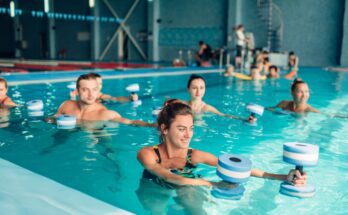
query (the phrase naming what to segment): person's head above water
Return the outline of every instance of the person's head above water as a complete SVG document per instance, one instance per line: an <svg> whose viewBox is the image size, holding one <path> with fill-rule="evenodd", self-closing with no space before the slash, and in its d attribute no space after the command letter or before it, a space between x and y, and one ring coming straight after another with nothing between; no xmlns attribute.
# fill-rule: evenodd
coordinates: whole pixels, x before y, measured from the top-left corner
<svg viewBox="0 0 348 215"><path fill-rule="evenodd" d="M83 74L82 76L81 74L77 80L77 91L80 98L80 100L82 103L90 105L94 103L96 100L100 91L100 88L96 77L92 74Z"/></svg>
<svg viewBox="0 0 348 215"><path fill-rule="evenodd" d="M173 102L163 107L163 108L159 114L157 120L157 125L160 132L160 139L161 143L169 141L171 142L184 141L188 145L190 140L192 136L193 122L193 114L191 108L187 105L183 103L179 102ZM182 137L181 135L189 130L189 135Z"/></svg>
<svg viewBox="0 0 348 215"><path fill-rule="evenodd" d="M7 81L3 78L0 78L0 98L2 98L2 97L7 95L8 87Z"/></svg>
<svg viewBox="0 0 348 215"><path fill-rule="evenodd" d="M306 103L309 97L309 91L308 84L301 79L300 78L296 78L293 82L292 86L291 87L291 93L295 103Z"/></svg>
<svg viewBox="0 0 348 215"><path fill-rule="evenodd" d="M191 96L191 99L202 99L205 93L205 79L201 76L193 74L194 75L191 75L187 84L187 88Z"/></svg>

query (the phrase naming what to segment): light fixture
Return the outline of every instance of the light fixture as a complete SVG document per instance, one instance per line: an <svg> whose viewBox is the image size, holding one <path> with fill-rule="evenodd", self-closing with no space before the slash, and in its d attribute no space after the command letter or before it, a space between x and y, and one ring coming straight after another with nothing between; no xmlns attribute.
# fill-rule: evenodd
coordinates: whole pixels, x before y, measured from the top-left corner
<svg viewBox="0 0 348 215"><path fill-rule="evenodd" d="M49 0L44 0L44 12L47 13L49 12Z"/></svg>
<svg viewBox="0 0 348 215"><path fill-rule="evenodd" d="M15 5L14 1L11 1L10 4L10 15L11 17L15 17Z"/></svg>
<svg viewBox="0 0 348 215"><path fill-rule="evenodd" d="M89 0L89 7L92 8L95 6L95 0Z"/></svg>

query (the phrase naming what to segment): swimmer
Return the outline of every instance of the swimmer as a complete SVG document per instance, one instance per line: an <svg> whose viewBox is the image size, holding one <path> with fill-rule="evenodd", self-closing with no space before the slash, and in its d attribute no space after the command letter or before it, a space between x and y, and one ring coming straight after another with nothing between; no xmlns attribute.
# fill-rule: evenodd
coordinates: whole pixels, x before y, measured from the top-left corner
<svg viewBox="0 0 348 215"><path fill-rule="evenodd" d="M76 116L77 120L96 121L113 121L125 124L129 124L141 126L155 126L154 124L145 122L140 120L132 120L124 118L118 113L115 111L109 110L101 104L97 102L97 99L100 94L100 86L95 75L90 73L79 76L77 83L77 92L80 99L76 101L72 100L68 100L62 103L54 117L55 118L61 115L71 115ZM54 121L52 117L47 120L48 122Z"/></svg>
<svg viewBox="0 0 348 215"><path fill-rule="evenodd" d="M275 112L277 108L280 108L285 111L301 114L311 112L324 114L330 117L344 118L348 118L348 116L339 114L333 114L323 113L320 111L310 106L307 102L310 96L308 84L301 79L300 78L296 78L293 82L292 86L291 87L291 93L293 98L292 102L291 100L284 100L277 104L276 106L267 108L267 110L274 112Z"/></svg>
<svg viewBox="0 0 348 215"><path fill-rule="evenodd" d="M225 182L212 182L199 177L193 172L199 163L211 166L217 166L218 158L207 152L189 148L190 142L193 135L193 114L191 108L187 105L179 102L169 104L163 108L158 117L157 121L158 129L160 133L160 144L153 146L148 146L141 149L138 153L137 158L144 168L143 174L142 178L149 180L163 187L173 189L183 185L206 186L210 187L215 186L226 186ZM287 175L269 173L256 169L251 169L251 176L270 179L274 179L288 182L300 186L306 184L306 174L301 175L298 170L290 170Z"/></svg>
<svg viewBox="0 0 348 215"><path fill-rule="evenodd" d="M256 120L257 119L251 116L247 119L245 119L241 117L230 114L221 113L221 112L214 107L210 105L205 103L202 99L204 97L205 91L205 81L203 77L198 75L191 75L187 85L187 88L191 98L187 103L192 109L194 115L201 114L208 112L216 114L220 116L222 116L236 119L241 120L245 120L251 122L255 122Z"/></svg>
<svg viewBox="0 0 348 215"><path fill-rule="evenodd" d="M289 54L288 61L289 73L285 75L286 80L287 79L291 79L295 77L297 77L299 61L298 55L297 57L294 52L290 52Z"/></svg>
<svg viewBox="0 0 348 215"><path fill-rule="evenodd" d="M279 67L275 66L276 65L271 65L269 68L269 72L267 76L268 78L272 78L276 79L280 77L279 74L280 70Z"/></svg>
<svg viewBox="0 0 348 215"><path fill-rule="evenodd" d="M234 67L231 65L227 65L225 72L222 74L226 77L233 77L234 75Z"/></svg>
<svg viewBox="0 0 348 215"><path fill-rule="evenodd" d="M291 94L293 98L293 100L284 100L277 104L276 106L268 108L267 109L271 111L275 111L276 108L280 108L283 110L296 113L302 113L311 112L320 113L320 111L310 106L307 102L310 96L308 84L301 79L300 78L296 78L293 83L291 87Z"/></svg>
<svg viewBox="0 0 348 215"><path fill-rule="evenodd" d="M11 98L8 95L7 97L8 87L7 81L3 78L0 77L0 106L1 108L6 107L13 107L17 106L17 104L13 102Z"/></svg>
<svg viewBox="0 0 348 215"><path fill-rule="evenodd" d="M135 93L130 93L132 94L128 97L121 96L117 97L114 97L110 95L106 94L104 94L101 92L102 88L102 78L99 74L95 73L89 73L90 75L95 76L96 79L98 83L100 92L98 96L97 101L104 102L110 101L117 102L122 102L137 101L138 99L138 95ZM72 100L76 100L77 94L78 96L77 89L74 89L76 90L70 92L70 96Z"/></svg>

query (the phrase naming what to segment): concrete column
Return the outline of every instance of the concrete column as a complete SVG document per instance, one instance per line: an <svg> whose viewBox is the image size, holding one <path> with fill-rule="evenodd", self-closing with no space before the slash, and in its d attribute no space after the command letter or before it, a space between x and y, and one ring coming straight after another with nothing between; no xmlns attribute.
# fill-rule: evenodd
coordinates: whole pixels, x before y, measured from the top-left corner
<svg viewBox="0 0 348 215"><path fill-rule="evenodd" d="M48 19L48 36L49 58L51 59L55 59L57 58L56 41L56 33L55 24L55 20L53 17L52 19ZM49 10L50 12L54 12L54 0L50 0L49 3Z"/></svg>
<svg viewBox="0 0 348 215"><path fill-rule="evenodd" d="M160 25L159 21L160 17L160 0L154 0L150 1L148 0L148 48L148 52L149 60L155 61L159 61L160 60L159 55L159 31Z"/></svg>
<svg viewBox="0 0 348 215"><path fill-rule="evenodd" d="M345 10L344 19L342 29L343 27L342 43L341 52L340 65L346 67L348 67L348 10L348 1L345 1L345 6L344 4Z"/></svg>
<svg viewBox="0 0 348 215"><path fill-rule="evenodd" d="M91 37L91 59L94 60L98 60L100 55L100 22L94 20L91 25L91 33L90 31ZM91 15L95 17L99 17L100 16L100 12L99 8L100 4L100 0L95 0L95 5L92 9L91 7Z"/></svg>

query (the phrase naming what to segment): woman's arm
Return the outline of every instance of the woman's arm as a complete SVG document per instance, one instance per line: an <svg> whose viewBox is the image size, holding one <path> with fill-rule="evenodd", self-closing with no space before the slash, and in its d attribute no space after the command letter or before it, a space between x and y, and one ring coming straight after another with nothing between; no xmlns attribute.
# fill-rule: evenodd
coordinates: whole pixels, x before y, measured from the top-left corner
<svg viewBox="0 0 348 215"><path fill-rule="evenodd" d="M296 186L300 186L306 184L306 181L307 177L306 173L301 174L299 170L293 170L295 169L290 170L288 174L287 175L281 174L268 173L258 169L252 169L251 172L251 176L262 178L285 181Z"/></svg>
<svg viewBox="0 0 348 215"><path fill-rule="evenodd" d="M266 110L273 112L275 112L277 108L285 109L285 108L287 105L289 101L283 101L279 102L276 106L271 107L267 107Z"/></svg>
<svg viewBox="0 0 348 215"><path fill-rule="evenodd" d="M151 127L156 127L156 123L150 123L140 120L132 120L125 118L124 118L119 115L119 116L114 117L111 121L117 122L125 124L138 126Z"/></svg>
<svg viewBox="0 0 348 215"><path fill-rule="evenodd" d="M179 185L184 185L205 186L211 186L214 184L210 182L203 179L196 179L186 178L182 176L174 174L170 170L165 168L158 163L153 151L152 152L152 148L144 148L138 152L137 158L138 160L143 166L146 170L168 182Z"/></svg>
<svg viewBox="0 0 348 215"><path fill-rule="evenodd" d="M221 112L214 107L210 105L206 104L204 107L204 112L210 112L216 114L220 116L231 118L244 121L245 119L245 121L249 121L248 119L240 117L241 116L238 116L230 114L226 114Z"/></svg>

